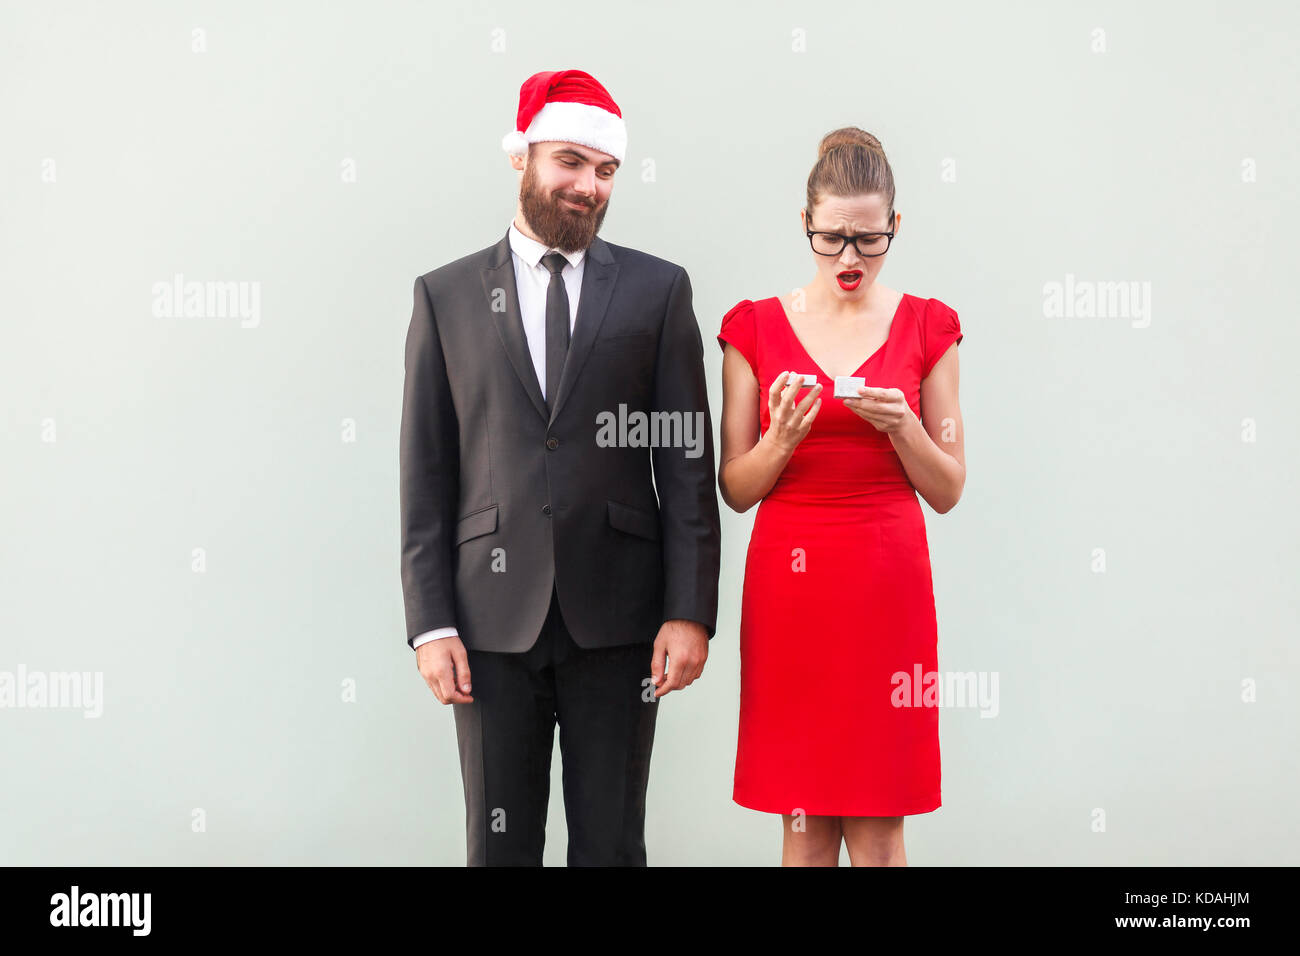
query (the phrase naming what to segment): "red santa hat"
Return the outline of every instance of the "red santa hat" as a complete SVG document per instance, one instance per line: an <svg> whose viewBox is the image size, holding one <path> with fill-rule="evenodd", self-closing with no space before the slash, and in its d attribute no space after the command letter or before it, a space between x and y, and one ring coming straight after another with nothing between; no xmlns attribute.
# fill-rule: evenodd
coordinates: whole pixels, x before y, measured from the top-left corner
<svg viewBox="0 0 1300 956"><path fill-rule="evenodd" d="M538 72L522 83L515 130L503 136L502 148L511 155L526 155L529 143L547 141L564 141L586 146L611 155L621 162L626 151L626 128L620 109L603 86L587 73L579 70Z"/></svg>

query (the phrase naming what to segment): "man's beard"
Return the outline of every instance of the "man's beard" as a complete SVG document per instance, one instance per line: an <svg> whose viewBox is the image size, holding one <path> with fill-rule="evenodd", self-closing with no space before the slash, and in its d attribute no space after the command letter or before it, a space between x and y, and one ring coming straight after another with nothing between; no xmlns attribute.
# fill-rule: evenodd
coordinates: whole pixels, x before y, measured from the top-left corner
<svg viewBox="0 0 1300 956"><path fill-rule="evenodd" d="M594 211L590 207L585 211L574 209L563 202L567 197L576 201L586 201L578 195L566 196L561 192L556 195L547 195L539 185L533 164L530 160L525 168L520 197L522 212L528 224L544 244L564 252L572 252L588 248L600 228L608 208L608 199Z"/></svg>

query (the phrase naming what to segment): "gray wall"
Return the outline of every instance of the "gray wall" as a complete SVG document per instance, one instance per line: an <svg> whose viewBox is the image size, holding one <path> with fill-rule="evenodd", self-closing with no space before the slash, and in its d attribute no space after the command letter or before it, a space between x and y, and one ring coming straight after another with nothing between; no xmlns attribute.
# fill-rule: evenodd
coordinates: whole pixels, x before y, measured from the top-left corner
<svg viewBox="0 0 1300 956"><path fill-rule="evenodd" d="M911 864L1297 864L1294 584L1297 572L1296 310L1284 287L1297 255L1294 7L1281 3L871 4L844 23L846 9L792 3L603 5L357 3L53 5L25 0L0 7L0 265L3 494L0 504L0 672L102 674L98 718L75 706L0 708L0 863L464 863L463 809L452 719L421 681L405 641L398 570L397 443L404 343L414 276L498 240L513 214L515 179L500 148L524 78L539 69L585 68L608 86L629 122L629 149L601 235L684 264L693 282L717 416L722 355L712 339L728 307L808 283L815 267L796 218L820 135L854 123L880 137L894 167L903 226L881 281L959 310L968 481L958 508L929 522L943 671L998 675L997 717L955 706L940 714L944 807L905 825ZM651 864L776 863L780 822L730 802L737 714L739 598L750 523L725 509L721 616L703 680L661 703L646 833ZM158 315L154 285L184 279L243 283L259 295L255 317ZM1092 317L1053 313L1050 287L1127 283L1140 297ZM565 860L557 752L547 862Z"/></svg>

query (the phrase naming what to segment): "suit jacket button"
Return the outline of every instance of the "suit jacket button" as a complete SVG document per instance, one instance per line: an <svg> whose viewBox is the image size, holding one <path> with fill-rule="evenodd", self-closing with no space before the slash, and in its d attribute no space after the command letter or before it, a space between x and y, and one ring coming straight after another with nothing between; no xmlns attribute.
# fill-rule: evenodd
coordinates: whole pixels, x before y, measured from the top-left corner
<svg viewBox="0 0 1300 956"><path fill-rule="evenodd" d="M542 511L544 514L549 516L552 512L551 506L549 504L542 506Z"/></svg>
<svg viewBox="0 0 1300 956"><path fill-rule="evenodd" d="M546 441L546 446L548 449L553 450L557 448L559 444L559 440L554 437L548 437Z"/></svg>

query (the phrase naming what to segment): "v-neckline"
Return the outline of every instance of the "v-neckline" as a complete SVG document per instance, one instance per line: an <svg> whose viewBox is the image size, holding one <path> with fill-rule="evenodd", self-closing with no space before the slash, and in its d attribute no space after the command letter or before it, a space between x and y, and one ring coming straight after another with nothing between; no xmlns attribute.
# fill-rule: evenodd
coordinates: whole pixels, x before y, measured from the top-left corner
<svg viewBox="0 0 1300 956"><path fill-rule="evenodd" d="M822 377L833 382L834 377L825 372L808 351L800 339L779 296L774 296L786 327L799 349ZM849 374L855 376L890 343L900 313L908 297L908 293L903 293L891 319L886 338L877 349Z"/></svg>

